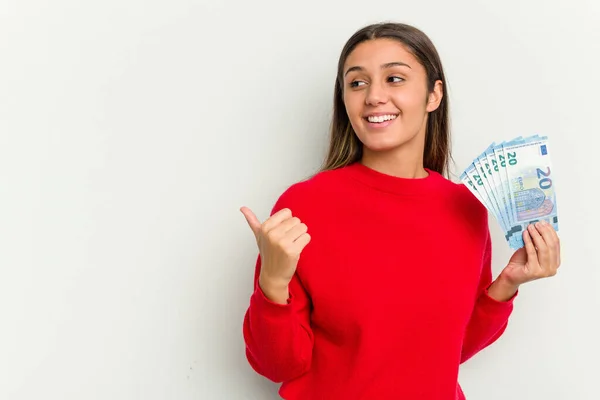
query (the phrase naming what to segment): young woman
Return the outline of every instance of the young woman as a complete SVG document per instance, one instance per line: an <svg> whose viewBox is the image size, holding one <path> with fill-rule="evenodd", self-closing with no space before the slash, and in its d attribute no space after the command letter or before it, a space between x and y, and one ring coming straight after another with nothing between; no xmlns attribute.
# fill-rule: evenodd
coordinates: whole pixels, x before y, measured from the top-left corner
<svg viewBox="0 0 600 400"><path fill-rule="evenodd" d="M351 36L340 56L334 96L334 110L329 151L323 168L313 177L290 186L277 201L269 218L262 224L248 207L241 209L256 238L260 254L256 264L255 287L243 325L247 359L255 371L273 381L283 383L279 394L286 399L369 399L449 400L465 398L457 381L460 364L494 342L504 332L518 289L523 283L555 274L560 263L559 240L551 225L530 226L523 234L525 247L517 250L496 280L492 281L490 236L487 211L465 187L446 178L449 156L448 98L443 94L446 84L442 65L435 47L424 33L409 25L386 23L364 27Z"/></svg>

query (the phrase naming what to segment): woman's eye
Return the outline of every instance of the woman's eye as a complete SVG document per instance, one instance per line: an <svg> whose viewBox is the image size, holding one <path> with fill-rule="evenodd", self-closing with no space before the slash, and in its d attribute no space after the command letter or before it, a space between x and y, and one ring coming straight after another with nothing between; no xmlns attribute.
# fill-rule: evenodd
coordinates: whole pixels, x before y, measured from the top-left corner
<svg viewBox="0 0 600 400"><path fill-rule="evenodd" d="M388 78L392 83L396 83L404 81L404 79L400 77L395 76L391 76L393 77Z"/></svg>
<svg viewBox="0 0 600 400"><path fill-rule="evenodd" d="M366 83L362 81L352 81L350 84L350 86L354 88L355 87L361 86L359 85Z"/></svg>

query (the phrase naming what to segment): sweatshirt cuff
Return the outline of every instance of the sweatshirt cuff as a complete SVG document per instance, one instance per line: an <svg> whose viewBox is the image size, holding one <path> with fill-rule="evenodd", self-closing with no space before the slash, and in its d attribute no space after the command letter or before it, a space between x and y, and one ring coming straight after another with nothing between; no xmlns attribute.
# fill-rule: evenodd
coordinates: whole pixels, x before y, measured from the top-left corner
<svg viewBox="0 0 600 400"><path fill-rule="evenodd" d="M500 313L512 310L514 301L517 296L519 292L518 289L512 297L505 301L499 301L491 297L488 291L489 285L482 294L479 300L481 305L485 307L488 312L493 313L499 312Z"/></svg>
<svg viewBox="0 0 600 400"><path fill-rule="evenodd" d="M256 284L255 290L252 296L251 301L252 305L261 312L262 315L275 318L291 315L292 311L292 307L293 297L291 291L287 300L287 304L282 304L276 303L268 299L260 287L260 285Z"/></svg>

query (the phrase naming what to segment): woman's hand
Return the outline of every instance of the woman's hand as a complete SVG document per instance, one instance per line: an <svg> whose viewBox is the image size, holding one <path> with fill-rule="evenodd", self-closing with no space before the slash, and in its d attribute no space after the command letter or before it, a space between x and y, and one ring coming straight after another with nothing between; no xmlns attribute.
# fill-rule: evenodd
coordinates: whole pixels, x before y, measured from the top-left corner
<svg viewBox="0 0 600 400"><path fill-rule="evenodd" d="M273 215L262 224L251 210L242 206L241 210L255 236L259 250L262 263L259 278L259 285L268 299L285 305L289 295L288 286L295 272L301 253L310 241L311 237L307 232L307 226L298 218L293 216L290 209L282 209Z"/></svg>
<svg viewBox="0 0 600 400"><path fill-rule="evenodd" d="M523 236L525 247L518 249L510 259L508 264L500 274L499 279L517 288L524 283L539 279L553 276L556 274L561 262L560 253L560 241L556 232L552 226L545 222L539 222L534 225L529 225L527 230L523 232Z"/></svg>

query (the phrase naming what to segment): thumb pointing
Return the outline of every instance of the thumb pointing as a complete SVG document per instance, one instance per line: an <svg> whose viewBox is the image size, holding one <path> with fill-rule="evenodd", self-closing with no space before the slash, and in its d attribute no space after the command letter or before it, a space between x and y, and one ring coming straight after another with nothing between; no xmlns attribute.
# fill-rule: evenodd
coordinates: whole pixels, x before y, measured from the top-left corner
<svg viewBox="0 0 600 400"><path fill-rule="evenodd" d="M240 210L246 219L247 222L253 232L255 236L257 236L260 228L261 224L257 217L255 215L249 208L245 207L241 207L241 209Z"/></svg>

